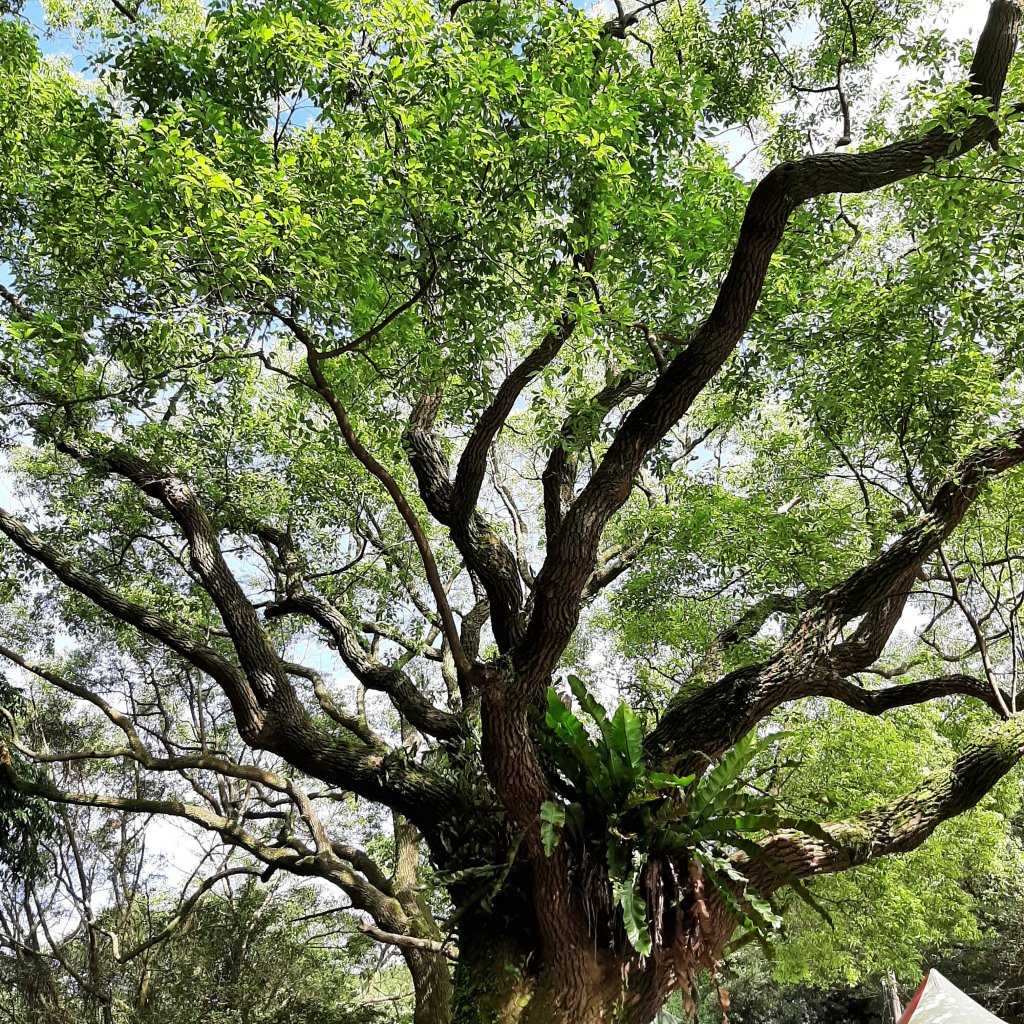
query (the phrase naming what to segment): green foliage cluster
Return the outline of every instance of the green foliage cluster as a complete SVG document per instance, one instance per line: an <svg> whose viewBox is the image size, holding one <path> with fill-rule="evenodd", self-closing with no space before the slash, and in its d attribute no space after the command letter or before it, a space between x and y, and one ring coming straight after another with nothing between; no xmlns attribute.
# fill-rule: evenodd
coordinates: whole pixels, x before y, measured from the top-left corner
<svg viewBox="0 0 1024 1024"><path fill-rule="evenodd" d="M253 879L242 885L230 900L215 896L202 903L179 940L167 943L150 967L154 974L151 1000L142 1018L148 1024L186 1024L197 1019L214 1024L389 1024L401 1019L387 1003L360 1007L361 969L365 969L372 945L361 936L348 945L332 942L325 928L301 920L322 906L322 898L314 889L270 890Z"/></svg>
<svg viewBox="0 0 1024 1024"><path fill-rule="evenodd" d="M944 823L924 846L910 853L870 863L851 872L817 879L812 887L816 899L831 913L829 928L798 899L780 905L785 921L783 940L774 944L769 972L776 984L824 986L839 982L850 986L893 970L902 978L913 979L934 951L976 946L982 939L984 917L993 907L982 891L1012 884L1019 871L1021 853L1010 826L1021 805L1021 779L1015 775L1002 782L974 811ZM836 705L823 705L812 715L790 713L783 722L785 732L773 762L765 765L764 785L781 792L792 814L840 820L899 795L909 786L925 784L930 774L941 770L985 714L963 703L952 710L931 705L899 709L877 720Z"/></svg>
<svg viewBox="0 0 1024 1024"><path fill-rule="evenodd" d="M339 925L347 931L345 915L317 916L323 898L316 888L265 886L253 879L232 890L208 894L177 930L146 953L120 965L113 958L109 941L97 948L82 934L73 935L59 947L63 964L48 966L30 951L0 950L0 977L9 987L0 1004L16 1024L36 1024L41 1020L101 1020L101 1015L89 992L80 990L69 970L108 991L107 1020L119 1024L310 1024L408 1024L410 1007L407 976L394 966L375 972L375 944L357 933L340 943L335 936ZM107 937L117 934L125 950L166 926L177 915L178 894L166 888L138 898L132 905L104 909L95 922Z"/></svg>
<svg viewBox="0 0 1024 1024"><path fill-rule="evenodd" d="M739 228L751 168L718 133L753 125L763 165L835 143L834 93L803 93L780 107L793 82L830 91L841 66L861 146L918 122L962 70L962 55L940 32L914 33L923 1L778 3L666 4L640 44L602 32L600 19L554 0L467 3L451 18L427 0L147 3L132 22L103 0L47 0L48 25L74 35L85 75L45 55L39 32L21 17L0 17L0 275L36 314L10 309L0 330L9 466L39 510L40 533L125 597L141 601L232 658L219 614L138 492L28 439L67 428L104 430L195 485L249 595L270 594L252 524L289 524L317 590L358 624L372 618L394 633L412 632L424 586L401 523L360 473L267 308L277 302L343 352L323 367L360 435L418 504L401 437L415 396L443 389L441 442L451 453L512 366L567 310L578 324L572 339L519 402L496 449L521 504L539 504L535 483L553 446L596 463L617 421L593 406L593 395L624 374L654 374L653 334L682 343L711 306ZM629 680L631 701L610 714L574 679L582 719L549 695L545 746L563 795L543 808L547 853L566 841L600 850L631 945L651 948L641 877L653 857L691 855L755 932L791 923L772 970L786 982L852 981L890 963L906 974L942 939L978 942L980 897L963 882L974 872L996 877L1019 796L1011 782L914 854L814 885L814 901L833 912L834 930L803 900L770 908L754 898L727 859L766 831L856 813L922 781L968 742L982 720L961 702L893 713L880 722L808 701L775 734L747 739L701 780L649 770L636 709L662 710L671 696L768 654L804 604L891 542L958 458L1002 431L1022 408L1022 134L1010 125L999 144L877 194L822 200L795 214L746 337L687 418L654 454L606 539L625 547L642 538L632 569L585 619L565 666L579 671L596 648ZM278 966L270 936L289 932L282 918L214 903L193 932L197 960L175 947L165 954L169 1022L200 1004L211 1021L228 1012L201 985L208 976L241 1005L250 997L233 962L265 978ZM969 572L965 603L1013 619L1006 596L1021 589L1001 557L1024 544L1024 483L999 479L946 549ZM3 593L80 649L68 668L95 686L98 649L155 661L153 646L12 555ZM0 792L0 843L10 876L42 869L35 848L49 826L44 810ZM966 630L944 621L904 652L910 679L978 665ZM871 61L894 48L919 80L905 109L872 92ZM782 597L790 610L774 614L709 665L717 636L753 605ZM458 608L474 600L443 529L426 527ZM323 978L325 966L289 938L284 959L296 977ZM327 980L306 1016L343 1015L344 989ZM230 737L227 701L206 692L213 743ZM992 650L999 672L1016 663L1018 639L1009 620ZM275 620L267 633L289 656L307 639L297 627ZM571 256L593 251L594 268L580 288ZM455 768L480 784L475 746ZM424 675L428 698L445 703L440 682ZM400 751L392 762L405 766L429 757ZM933 607L921 596L912 611L926 622ZM397 719L370 704L385 733ZM244 930L263 937L245 950L236 941ZM1020 71L1013 70L1006 95L1020 96ZM58 740L61 705L46 711Z"/></svg>
<svg viewBox="0 0 1024 1024"><path fill-rule="evenodd" d="M900 993L904 1003L908 1002L926 968L934 967L1007 1024L1024 1023L1024 987L1020 985L1019 968L1024 947L1024 893L1018 853L1005 858L1004 870L994 874L984 868L966 875L961 884L977 901L978 936L968 937L954 929L945 934L939 928L930 937L914 936L924 963L913 961L900 968L901 954L896 950L892 964L874 959L866 949L877 941L872 938L862 950L869 958L854 983L825 969L802 980L781 981L772 963L744 952L730 959L722 978L731 994L730 1019L740 1024L830 1024L838 1020L852 1024L876 1024L883 1016L883 979L892 967L897 967ZM860 928L871 930L870 911L887 932L914 931L916 910L906 906L905 896L890 893L865 906L865 913L854 910ZM936 902L937 909L951 906L946 896L930 891L924 899ZM836 930L846 930L845 914L836 914ZM700 1017L709 1024L719 1019L710 1011ZM920 885L920 880L903 877L906 885ZM930 864L927 868L938 873L942 865ZM814 955L806 947L801 955Z"/></svg>
<svg viewBox="0 0 1024 1024"><path fill-rule="evenodd" d="M9 882L21 881L30 882L43 878L50 868L44 846L56 829L56 810L44 800L25 796L0 783L0 878ZM0 758L10 761L0 771L9 770L30 781L41 781L44 775L42 768L0 741ZM11 722L16 722L24 700L23 695L0 675L0 716Z"/></svg>
<svg viewBox="0 0 1024 1024"><path fill-rule="evenodd" d="M574 696L600 733L596 740L552 687L548 692L545 750L567 785L566 802L546 802L541 809L541 834L548 857L563 837L578 844L595 843L603 850L615 903L621 911L628 941L640 954L651 953L652 946L644 899L644 870L648 862L667 856L686 866L692 857L734 912L741 927L763 939L783 922L770 903L747 888L747 879L730 861L738 849L757 859L764 857L754 838L769 831L797 828L831 843L831 839L815 822L780 813L777 801L741 776L759 753L785 737L771 734L759 740L753 732L742 739L699 780L695 774L684 776L650 770L644 753L640 720L626 703L621 703L611 718L578 677L570 675L568 682ZM797 894L822 916L828 916L805 886L778 864L773 866Z"/></svg>

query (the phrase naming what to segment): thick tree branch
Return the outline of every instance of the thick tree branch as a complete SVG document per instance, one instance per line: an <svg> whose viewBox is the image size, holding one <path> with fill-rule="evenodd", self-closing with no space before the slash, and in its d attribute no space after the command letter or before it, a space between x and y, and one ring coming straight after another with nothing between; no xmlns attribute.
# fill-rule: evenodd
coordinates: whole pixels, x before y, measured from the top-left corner
<svg viewBox="0 0 1024 1024"><path fill-rule="evenodd" d="M615 581L632 566L648 542L648 538L644 537L639 540L625 546L616 546L601 554L594 571L587 583L581 596L581 602L586 603L596 598L601 591Z"/></svg>
<svg viewBox="0 0 1024 1024"><path fill-rule="evenodd" d="M824 831L832 837L832 843L801 833L786 831L762 842L763 857L746 866L755 889L766 895L785 885L785 874L803 877L839 872L887 855L909 852L922 844L941 823L974 807L1024 756L1024 716L1019 715L990 729L946 770L938 772L911 793L848 820L824 825Z"/></svg>
<svg viewBox="0 0 1024 1024"><path fill-rule="evenodd" d="M350 713L336 703L321 674L304 666L288 663L289 674L309 680L312 684L314 694L320 707L330 719L350 732L368 746L383 751L391 749L381 736L369 728L364 715Z"/></svg>
<svg viewBox="0 0 1024 1024"><path fill-rule="evenodd" d="M289 662L285 664L290 675L306 679L312 684L314 695L321 708L330 719L352 733L368 746L382 750L389 749L383 737L371 730L363 717L351 714L338 705L330 693L322 676L319 672L297 663Z"/></svg>
<svg viewBox="0 0 1024 1024"><path fill-rule="evenodd" d="M30 531L23 523L0 509L0 531L36 561L50 569L59 580L117 618L158 641L215 680L227 694L243 737L250 745L277 753L292 765L314 777L398 808L416 823L424 834L431 837L437 824L459 802L450 785L421 767L387 765L381 753L340 743L313 724L289 687L293 703L283 715L277 703L269 716L259 706L243 672L172 623L142 606L129 602Z"/></svg>
<svg viewBox="0 0 1024 1024"><path fill-rule="evenodd" d="M458 949L453 943L384 931L378 927L364 922L357 926L359 931L373 938L382 943L413 949L441 953L451 960L458 960Z"/></svg>
<svg viewBox="0 0 1024 1024"><path fill-rule="evenodd" d="M55 440L57 448L84 464L107 469L127 479L143 493L159 501L178 525L188 544L191 567L217 607L261 711L272 709L293 712L298 706L281 659L263 628L256 611L225 561L216 531L194 489L173 473L155 466L122 447L100 438L81 439L62 436Z"/></svg>
<svg viewBox="0 0 1024 1024"><path fill-rule="evenodd" d="M36 535L24 523L0 509L0 531L35 561L45 566L64 584L88 598L100 608L156 640L214 679L222 688L231 702L240 731L256 736L263 725L264 716L244 674L234 665L171 622L142 605L128 601Z"/></svg>
<svg viewBox="0 0 1024 1024"><path fill-rule="evenodd" d="M440 661L442 657L441 651L427 643L409 636L389 623L365 619L360 621L359 628L361 632L370 634L383 640L387 640L403 648L410 654L433 661Z"/></svg>
<svg viewBox="0 0 1024 1024"><path fill-rule="evenodd" d="M417 479L421 497L434 519L452 530L452 538L470 569L478 575L488 595L495 638L502 651L508 651L522 634L523 591L516 557L480 511L475 509L460 527L456 527L451 513L453 489L450 465L433 428L440 406L440 394L428 394L421 397L413 408L405 438L410 462Z"/></svg>
<svg viewBox="0 0 1024 1024"><path fill-rule="evenodd" d="M647 393L655 375L628 371L596 393L587 406L567 417L563 423L556 443L550 454L541 476L542 480L546 535L549 541L560 531L565 511L572 503L575 496L574 490L578 471L578 450L581 445L581 435L587 436L614 409L627 399Z"/></svg>
<svg viewBox="0 0 1024 1024"><path fill-rule="evenodd" d="M839 192L867 192L919 174L941 160L957 158L986 140L994 130L991 112L998 107L1008 67L1016 47L1021 11L1018 0L994 0L970 70L969 89L971 104L960 113L962 123L952 130L939 126L870 152L816 154L777 166L757 185L749 200L732 262L711 312L651 390L624 421L606 455L549 544L547 558L536 580L534 612L513 660L527 700L539 701L551 672L575 627L579 612L579 598L594 567L599 541L608 520L628 499L633 479L650 451L690 407L739 342L758 303L773 253L783 238L790 215L809 199Z"/></svg>
<svg viewBox="0 0 1024 1024"><path fill-rule="evenodd" d="M377 661L361 644L357 632L337 608L322 598L312 594L299 592L267 607L265 613L269 619L289 614L302 614L314 620L327 632L346 665L361 683L368 688L386 693L396 708L418 729L426 734L443 738L453 738L463 734L466 727L462 719L434 707L407 675L399 669Z"/></svg>
<svg viewBox="0 0 1024 1024"><path fill-rule="evenodd" d="M575 329L576 319L566 311L555 328L549 331L539 344L503 381L494 399L481 415L461 455L453 484L449 508L450 523L453 529L466 522L474 511L486 473L488 456L495 438L506 420L520 394L557 355Z"/></svg>
<svg viewBox="0 0 1024 1024"><path fill-rule="evenodd" d="M988 682L963 674L952 674L873 689L869 689L841 676L824 679L808 696L821 696L836 700L856 710L872 715L879 715L894 708L910 706L955 695L973 697L989 706L995 713L1003 717L1004 709ZM1008 694L1001 693L1002 701L1008 701Z"/></svg>
<svg viewBox="0 0 1024 1024"><path fill-rule="evenodd" d="M736 620L717 635L702 658L697 670L704 677L713 678L721 672L725 656L739 643L754 638L772 615L791 614L806 606L812 599L811 594L797 595L774 594L761 599L746 609Z"/></svg>
<svg viewBox="0 0 1024 1024"><path fill-rule="evenodd" d="M464 648L475 658L479 657L483 629L490 617L490 601L485 597L481 597L465 615L462 622L461 633ZM464 715L472 716L478 708L479 696L475 689L460 684L459 693Z"/></svg>
<svg viewBox="0 0 1024 1024"><path fill-rule="evenodd" d="M988 479L1024 463L1024 428L1000 443L983 447L964 459L935 495L928 512L907 529L897 541L841 583L827 591L810 607L780 651L768 661L732 672L693 697L671 704L649 739L649 749L676 757L698 750L714 759L783 702L819 694L836 679L867 669L879 656L900 617L920 568L959 525ZM841 636L848 623L864 616L848 639Z"/></svg>

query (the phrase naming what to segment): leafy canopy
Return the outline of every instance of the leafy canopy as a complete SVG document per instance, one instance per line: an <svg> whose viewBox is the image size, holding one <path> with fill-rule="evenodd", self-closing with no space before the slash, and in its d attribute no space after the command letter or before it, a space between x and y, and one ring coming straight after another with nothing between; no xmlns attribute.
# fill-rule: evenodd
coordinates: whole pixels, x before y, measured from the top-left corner
<svg viewBox="0 0 1024 1024"><path fill-rule="evenodd" d="M101 722L89 755L131 760L140 778L89 778L109 806L191 815L267 865L326 872L388 933L439 945L445 906L392 886L372 857L401 864L399 834L413 822L460 913L510 914L502 898L578 856L596 859L614 947L639 971L663 932L651 874L691 859L738 922L764 932L786 908L796 925L780 977L846 976L885 960L906 968L940 928L918 893L930 879L969 937L972 907L956 884L974 860L990 867L1020 796L1011 781L907 859L805 888L757 859L771 841L826 844L815 868L856 858L825 828L945 780L1007 694L1013 706L1020 654L1020 511L1021 303L1021 132L963 87L968 56L940 32L917 30L924 3L675 3L627 26L552 0L434 4L426 0L122 5L56 0L45 7L49 27L75 34L75 63L46 56L45 32L12 12L0 19L0 360L6 475L19 496L5 522L3 635L19 663ZM750 179L782 161L775 178L851 166L894 137L937 152L879 191L817 187L784 211L749 312L719 306L746 210L771 193ZM12 744L10 773L24 789L0 810L20 865L39 794L74 802L58 771L32 765L75 762L73 749ZM321 808L349 792L390 820L395 843L331 846L295 788L307 787ZM805 907L854 897L892 902L919 923L905 946L859 925L826 933ZM244 833L218 786L258 775L270 810ZM880 89L874 71L883 57L907 70L909 97ZM806 899L774 910L751 880L757 871L765 889L791 888ZM712 353L708 325L718 313L736 338ZM881 679L917 695L941 678L946 688L903 706ZM853 156L808 157L854 131ZM688 365L699 385L685 404L673 389ZM867 572L882 581L873 602L853 585ZM567 676L579 715L549 687ZM1012 727L990 745L1011 760ZM1011 67L1004 100L1020 93L1019 70ZM161 781L191 757L181 783Z"/></svg>

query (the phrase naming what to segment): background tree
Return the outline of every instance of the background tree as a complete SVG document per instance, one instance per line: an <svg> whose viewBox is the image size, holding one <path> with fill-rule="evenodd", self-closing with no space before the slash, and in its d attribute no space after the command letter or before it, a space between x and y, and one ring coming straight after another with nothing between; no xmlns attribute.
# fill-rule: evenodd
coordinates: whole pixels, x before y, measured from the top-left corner
<svg viewBox="0 0 1024 1024"><path fill-rule="evenodd" d="M730 1020L741 1023L758 1021L764 1024L817 1024L832 1020L884 1022L892 1019L884 1011L885 1002L882 981L886 971L877 971L869 958L863 965L856 984L837 984L827 970L828 960L820 966L798 957L806 952L807 938L795 930L790 942L781 943L773 966L746 951L733 959L725 973L732 1000ZM938 969L964 991L1009 1024L1016 1024L1024 1018L1024 1000L1018 976L1021 948L1021 896L1019 868L1015 877L997 880L981 875L966 884L979 901L977 920L980 935L963 934L959 929L944 928L925 951L928 966ZM901 933L900 941L913 940L916 923L913 909L901 906L902 900L890 900L869 908L874 912L854 915L861 927L853 940L862 953L866 949L870 957L877 947L869 934L875 921ZM904 1006L912 996L921 973L915 963L899 987ZM828 946L837 941L834 936L819 937L817 944ZM925 891L927 902L940 904L932 891ZM846 918L837 915L837 930L841 930ZM708 1009L705 1020L715 1019Z"/></svg>
<svg viewBox="0 0 1024 1024"><path fill-rule="evenodd" d="M49 849L54 869L48 879L6 884L0 921L0 976L4 983L0 1014L13 1024L56 1024L115 1021L136 1024L180 1024L197 1019L223 1024L395 1024L410 1019L411 991L407 973L373 955L376 943L360 934L344 913L321 907L322 893L309 886L261 885L251 869L237 863L184 881L182 893L144 872L144 845L137 834L117 834L118 820L83 822L94 811L75 808L65 817L66 833L55 835Z"/></svg>
<svg viewBox="0 0 1024 1024"><path fill-rule="evenodd" d="M310 926L286 929L280 917L302 900L340 890L342 910L354 910L401 931L394 934L355 918L347 931L369 930L394 944L408 939L409 960L425 950L444 959L441 944L410 937L404 906L418 919L431 920L416 886L417 838L405 823L357 814L347 793L306 789L255 762L238 763L231 752L239 743L202 694L196 677L150 658L147 662L105 662L95 648L89 665L75 658L64 666L79 682L6 654L36 681L10 705L21 712L10 716L12 767L25 780L28 767L41 792L93 793L50 819L43 799L13 793L29 826L20 845L11 845L4 925L18 987L27 1003L56 1020L169 1020L206 1002L215 1011L254 1021L264 1014L299 1013L294 1006L333 969L343 974L349 969L339 948L328 946L332 959L316 965L299 955L302 942L319 939ZM220 920L207 909L201 943L194 924L204 904L226 886L261 876L265 882L280 870L329 883L269 902L253 894L241 901L238 920L228 928L235 904L229 899ZM351 986L340 976L328 985L307 1012L338 1015L351 998ZM178 899L158 887L159 861L169 855L192 873ZM327 828L336 835L328 854L315 859L297 833L326 837ZM256 961L269 953L258 945L280 929L281 971ZM163 980L156 992L156 975L210 983L210 991L182 991ZM147 852L145 834L157 814L174 825L154 833L155 850ZM97 671L104 679L102 698L80 684ZM69 695L103 711L100 721L83 714ZM349 842L360 836L390 872ZM125 700L138 728L110 702ZM189 843L189 834L211 832L205 843ZM136 810L145 816L130 825L123 812ZM46 995L31 983L36 976L47 983ZM169 940L190 936L181 948Z"/></svg>
<svg viewBox="0 0 1024 1024"><path fill-rule="evenodd" d="M60 805L186 818L265 866L328 879L402 952L414 980L417 1020L645 1024L676 988L692 1010L699 972L716 966L737 929L764 934L789 892L827 913L805 882L916 849L944 822L982 803L996 829L1001 782L1024 755L1024 716L1017 714L1021 420L1019 166L1016 0L994 0L973 56L920 25L921 3L645 4L607 18L548 2L335 3L54 6L51 16L80 34L83 75L41 55L35 31L15 14L0 21L0 255L5 271L0 351L9 474L3 656L74 707L55 719L9 715L0 762L8 789ZM856 759L829 765L824 794L809 751L838 704L922 740L899 776L876 760L868 789ZM391 849L351 841L340 809L350 793L392 830ZM897 58L912 82L892 96L871 91L880 62ZM735 165L741 131L752 133L757 185ZM428 870L451 904L429 900Z"/></svg>

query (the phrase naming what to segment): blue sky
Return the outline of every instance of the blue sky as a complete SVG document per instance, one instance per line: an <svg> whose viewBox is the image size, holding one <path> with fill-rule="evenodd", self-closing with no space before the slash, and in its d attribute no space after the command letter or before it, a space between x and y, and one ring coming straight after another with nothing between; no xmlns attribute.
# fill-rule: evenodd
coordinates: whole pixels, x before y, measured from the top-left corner
<svg viewBox="0 0 1024 1024"><path fill-rule="evenodd" d="M76 70L83 74L88 73L88 64L76 47L74 39L67 33L61 32L48 35L45 30L45 17L42 5L36 0L28 0L22 11L22 16L37 29L37 36L42 52L48 55L66 57Z"/></svg>

